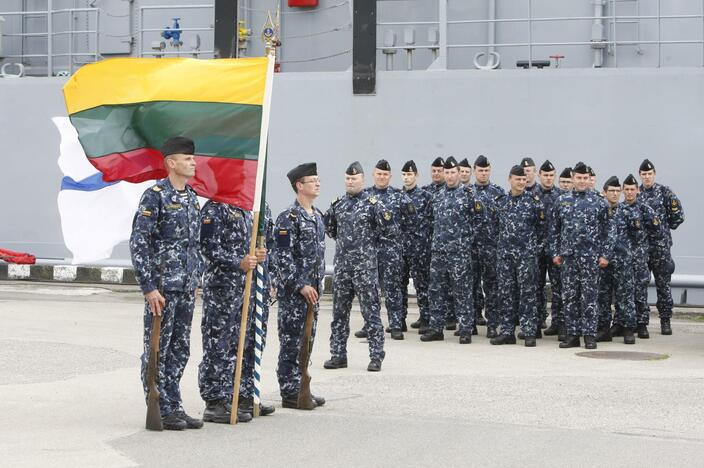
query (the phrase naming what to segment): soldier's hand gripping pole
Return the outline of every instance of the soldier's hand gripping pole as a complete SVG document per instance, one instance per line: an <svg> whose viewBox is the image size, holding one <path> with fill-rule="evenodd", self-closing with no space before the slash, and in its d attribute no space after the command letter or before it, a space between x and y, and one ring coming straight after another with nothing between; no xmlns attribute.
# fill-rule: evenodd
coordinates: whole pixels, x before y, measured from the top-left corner
<svg viewBox="0 0 704 468"><path fill-rule="evenodd" d="M237 424L237 416L239 400L239 392L241 379L245 339L247 333L248 315L252 284L253 270L250 269L246 274L242 309L235 371L233 382L232 404L230 424L234 425ZM260 211L255 211L253 215L253 220L252 233L250 241L249 254L254 256L256 252L257 228L259 224Z"/></svg>
<svg viewBox="0 0 704 468"><path fill-rule="evenodd" d="M308 369L312 350L312 334L314 318L314 304L308 303L303 336L301 346L299 353L299 367L301 378L297 403L299 409L314 409L316 406L312 398L310 387L311 376Z"/></svg>
<svg viewBox="0 0 704 468"><path fill-rule="evenodd" d="M148 366L148 394L147 403L146 430L162 431L163 428L159 402L160 397L157 385L159 358L160 334L162 315L152 315L152 322L150 340L150 350Z"/></svg>

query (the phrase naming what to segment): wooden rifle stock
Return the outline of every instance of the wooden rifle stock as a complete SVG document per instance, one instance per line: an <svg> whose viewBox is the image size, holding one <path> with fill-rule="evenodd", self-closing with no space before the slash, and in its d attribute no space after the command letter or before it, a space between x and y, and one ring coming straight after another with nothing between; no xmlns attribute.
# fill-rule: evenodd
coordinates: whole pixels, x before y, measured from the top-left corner
<svg viewBox="0 0 704 468"><path fill-rule="evenodd" d="M314 409L316 405L312 398L310 387L311 376L308 369L309 365L310 357L312 350L312 335L314 316L314 305L308 304L303 337L299 354L299 366L301 377L300 385L297 404L299 409Z"/></svg>
<svg viewBox="0 0 704 468"><path fill-rule="evenodd" d="M162 319L162 315L153 315L150 340L150 350L148 368L148 393L147 404L146 429L150 430L161 431L163 430L159 401L159 393L157 384L159 356L160 331Z"/></svg>

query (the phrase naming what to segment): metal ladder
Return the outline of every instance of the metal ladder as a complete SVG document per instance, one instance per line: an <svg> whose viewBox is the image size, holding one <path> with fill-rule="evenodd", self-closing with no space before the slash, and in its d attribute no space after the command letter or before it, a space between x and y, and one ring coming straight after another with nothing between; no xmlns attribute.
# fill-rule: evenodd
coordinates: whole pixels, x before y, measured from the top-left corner
<svg viewBox="0 0 704 468"><path fill-rule="evenodd" d="M619 30L618 25L635 25L635 38L624 39L627 41L631 40L636 41L635 48L636 55L642 55L643 51L639 43L640 39L640 19L619 19L617 4L631 4L634 8L634 13L627 16L640 16L640 0L609 0L610 15L609 20L609 29L611 36L611 40L613 43L608 46L608 54L613 57L613 66L617 66L617 49L618 47L617 42L622 35L617 33Z"/></svg>

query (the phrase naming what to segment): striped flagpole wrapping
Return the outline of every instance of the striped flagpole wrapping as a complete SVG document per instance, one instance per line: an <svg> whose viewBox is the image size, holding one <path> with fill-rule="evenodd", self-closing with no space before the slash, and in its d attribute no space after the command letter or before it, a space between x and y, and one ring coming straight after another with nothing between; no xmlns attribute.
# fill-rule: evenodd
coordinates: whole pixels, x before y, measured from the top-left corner
<svg viewBox="0 0 704 468"><path fill-rule="evenodd" d="M254 393L253 398L254 408L258 408L261 401L261 362L263 351L263 326L264 296L264 272L262 264L258 264L256 271L256 289L255 312L255 352L254 375Z"/></svg>

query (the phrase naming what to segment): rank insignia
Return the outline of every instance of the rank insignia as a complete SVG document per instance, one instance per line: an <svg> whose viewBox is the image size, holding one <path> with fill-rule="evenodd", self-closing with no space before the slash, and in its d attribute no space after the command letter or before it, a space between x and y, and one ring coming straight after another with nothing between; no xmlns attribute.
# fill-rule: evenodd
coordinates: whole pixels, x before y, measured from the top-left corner
<svg viewBox="0 0 704 468"><path fill-rule="evenodd" d="M203 224L211 224L212 220L209 218L204 218L203 220Z"/></svg>
<svg viewBox="0 0 704 468"><path fill-rule="evenodd" d="M658 224L659 226L660 222L658 218L654 218L653 221L653 225L657 226Z"/></svg>
<svg viewBox="0 0 704 468"><path fill-rule="evenodd" d="M158 192L162 191L162 188L160 186L156 185L152 187L152 190L156 192Z"/></svg>
<svg viewBox="0 0 704 468"><path fill-rule="evenodd" d="M390 221L392 219L392 215L391 212L387 211L386 210L383 214L383 216L386 221Z"/></svg>
<svg viewBox="0 0 704 468"><path fill-rule="evenodd" d="M148 210L144 210L140 212L142 215L147 217L151 217L152 213L152 212Z"/></svg>
<svg viewBox="0 0 704 468"><path fill-rule="evenodd" d="M377 202L377 198L373 196L369 198L369 202L372 204L376 204Z"/></svg>
<svg viewBox="0 0 704 468"><path fill-rule="evenodd" d="M541 210L539 214L540 219L543 220L545 219L545 215L544 211Z"/></svg>
<svg viewBox="0 0 704 468"><path fill-rule="evenodd" d="M635 220L634 224L635 228L640 229L640 222L639 220Z"/></svg>
<svg viewBox="0 0 704 468"><path fill-rule="evenodd" d="M475 211L481 211L482 207L480 203L479 202L475 202L474 209L475 207Z"/></svg>

